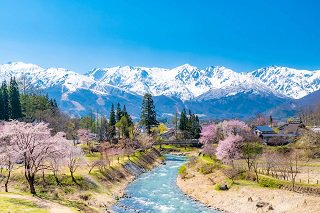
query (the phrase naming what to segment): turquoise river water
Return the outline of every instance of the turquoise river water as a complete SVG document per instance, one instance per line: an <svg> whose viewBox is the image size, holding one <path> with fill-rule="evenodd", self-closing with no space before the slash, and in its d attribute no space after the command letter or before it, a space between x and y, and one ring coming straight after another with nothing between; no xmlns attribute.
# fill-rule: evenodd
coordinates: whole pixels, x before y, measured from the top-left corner
<svg viewBox="0 0 320 213"><path fill-rule="evenodd" d="M179 167L186 162L186 156L166 155L166 164L158 167L140 176L126 188L126 196L120 199L118 203L113 206L112 211L118 213L130 213L132 212L151 213L219 213L217 211L210 209L200 203L189 198L180 190L176 184L176 180Z"/></svg>

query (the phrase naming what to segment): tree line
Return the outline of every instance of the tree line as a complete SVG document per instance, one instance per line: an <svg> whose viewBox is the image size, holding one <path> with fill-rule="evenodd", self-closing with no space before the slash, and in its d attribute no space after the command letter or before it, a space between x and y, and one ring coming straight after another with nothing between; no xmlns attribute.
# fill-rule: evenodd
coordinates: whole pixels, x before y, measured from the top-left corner
<svg viewBox="0 0 320 213"><path fill-rule="evenodd" d="M31 93L27 94L20 94L18 83L14 77L10 79L9 85L6 81L1 82L0 95L0 120L6 120L4 121L13 120L21 120L31 122L35 120L42 120L42 117L45 117L42 112L49 111L52 113L56 113L58 109L57 103L55 99L49 99L48 95L40 95Z"/></svg>
<svg viewBox="0 0 320 213"><path fill-rule="evenodd" d="M198 139L200 138L201 128L200 122L198 116L192 113L190 109L187 115L186 109L183 109L183 110L180 115L179 124L179 130L182 131L183 135L184 138L193 139Z"/></svg>
<svg viewBox="0 0 320 213"><path fill-rule="evenodd" d="M0 92L0 120L18 119L22 117L22 111L21 107L19 90L18 85L15 79L16 78L11 78L8 86L6 81L2 81Z"/></svg>

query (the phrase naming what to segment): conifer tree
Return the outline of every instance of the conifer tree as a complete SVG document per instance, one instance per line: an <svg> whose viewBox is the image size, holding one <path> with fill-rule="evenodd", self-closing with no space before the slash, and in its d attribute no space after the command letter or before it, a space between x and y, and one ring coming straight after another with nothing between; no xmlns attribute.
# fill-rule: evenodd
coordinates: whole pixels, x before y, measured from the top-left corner
<svg viewBox="0 0 320 213"><path fill-rule="evenodd" d="M151 129L153 126L157 126L159 123L156 118L156 113L154 103L152 97L152 95L147 93L147 94L144 95L142 104L141 115L140 121L143 126L145 126L149 135L151 134Z"/></svg>
<svg viewBox="0 0 320 213"><path fill-rule="evenodd" d="M4 108L2 108L3 114L3 120L9 120L9 98L8 89L6 81L5 80L2 84L1 89L3 105L2 107Z"/></svg>
<svg viewBox="0 0 320 213"><path fill-rule="evenodd" d="M200 137L201 129L201 127L198 116L193 114L192 125L192 138L197 139L201 138Z"/></svg>
<svg viewBox="0 0 320 213"><path fill-rule="evenodd" d="M10 111L10 115L9 115L11 119L18 119L22 117L22 113L20 101L20 95L18 85L14 77L10 79L9 96L9 101Z"/></svg>
<svg viewBox="0 0 320 213"><path fill-rule="evenodd" d="M133 122L131 117L128 113L126 109L126 107L124 104L122 111L122 115L126 117L128 121L128 125L131 126L133 125Z"/></svg>
<svg viewBox="0 0 320 213"><path fill-rule="evenodd" d="M122 111L119 103L117 104L116 115L116 122L119 122L121 120L122 116Z"/></svg>
<svg viewBox="0 0 320 213"><path fill-rule="evenodd" d="M108 136L112 139L116 134L115 123L116 125L116 120L114 108L114 105L112 104L110 112L109 123L109 129L108 127L109 132Z"/></svg>
<svg viewBox="0 0 320 213"><path fill-rule="evenodd" d="M179 125L179 129L182 131L188 130L187 129L187 120L186 111L184 108L182 112L181 112Z"/></svg>

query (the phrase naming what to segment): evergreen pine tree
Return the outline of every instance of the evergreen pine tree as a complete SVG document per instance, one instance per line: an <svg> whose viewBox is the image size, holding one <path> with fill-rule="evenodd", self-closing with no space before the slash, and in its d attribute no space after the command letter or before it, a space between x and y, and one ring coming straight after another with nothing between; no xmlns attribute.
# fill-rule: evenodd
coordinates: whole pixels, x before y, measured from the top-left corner
<svg viewBox="0 0 320 213"><path fill-rule="evenodd" d="M269 120L270 126L274 125L273 124L273 120L272 115L270 115Z"/></svg>
<svg viewBox="0 0 320 213"><path fill-rule="evenodd" d="M9 120L9 98L8 89L6 81L5 80L2 84L1 88L3 104L3 120Z"/></svg>
<svg viewBox="0 0 320 213"><path fill-rule="evenodd" d="M122 111L122 115L126 117L128 121L128 125L131 126L133 125L133 122L131 117L128 113L126 109L126 107L124 104Z"/></svg>
<svg viewBox="0 0 320 213"><path fill-rule="evenodd" d="M121 120L122 116L122 111L119 103L117 104L116 115L116 122L119 122Z"/></svg>
<svg viewBox="0 0 320 213"><path fill-rule="evenodd" d="M114 105L112 104L110 112L109 123L109 135L108 133L109 138L112 138L110 139L114 138L114 137L116 134L115 123L116 125L116 120L114 108Z"/></svg>
<svg viewBox="0 0 320 213"><path fill-rule="evenodd" d="M184 108L183 111L181 113L180 117L179 128L181 131L185 131L187 128L187 120L186 111Z"/></svg>
<svg viewBox="0 0 320 213"><path fill-rule="evenodd" d="M144 95L142 104L141 115L140 121L142 125L146 127L148 134L151 134L151 129L153 126L157 126L159 123L156 118L156 113L154 103L152 97L152 95L147 93L147 94Z"/></svg>
<svg viewBox="0 0 320 213"><path fill-rule="evenodd" d="M10 83L9 91L9 95L10 113L11 113L10 116L11 119L18 119L22 117L22 113L20 99L20 94L17 82L16 82L15 78L11 78Z"/></svg>
<svg viewBox="0 0 320 213"><path fill-rule="evenodd" d="M198 116L197 115L193 115L192 130L193 131L192 138L197 139L201 138L200 137L201 129L201 127Z"/></svg>

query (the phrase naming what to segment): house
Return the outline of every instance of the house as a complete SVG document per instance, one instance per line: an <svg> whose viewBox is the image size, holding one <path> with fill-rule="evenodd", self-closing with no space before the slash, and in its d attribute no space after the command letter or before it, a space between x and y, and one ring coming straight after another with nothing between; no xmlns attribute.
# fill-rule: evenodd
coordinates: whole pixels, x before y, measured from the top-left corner
<svg viewBox="0 0 320 213"><path fill-rule="evenodd" d="M281 133L277 134L271 127L267 126L256 126L254 129L254 133L263 140L264 143L268 145L282 145L287 144L293 141L296 135L297 134L289 133Z"/></svg>
<svg viewBox="0 0 320 213"><path fill-rule="evenodd" d="M257 126L254 128L254 132L257 136L261 137L262 135L275 134L274 130L271 127L267 126Z"/></svg>
<svg viewBox="0 0 320 213"><path fill-rule="evenodd" d="M301 128L302 130L305 126L302 122L302 121L297 119L295 120L289 121L289 122L283 125L279 126L279 134L285 134L294 135L296 136L301 135Z"/></svg>
<svg viewBox="0 0 320 213"><path fill-rule="evenodd" d="M285 145L289 143L293 142L296 137L296 135L294 134L284 134L278 133L280 134L262 134L261 137L266 145L276 146L281 145Z"/></svg>

